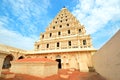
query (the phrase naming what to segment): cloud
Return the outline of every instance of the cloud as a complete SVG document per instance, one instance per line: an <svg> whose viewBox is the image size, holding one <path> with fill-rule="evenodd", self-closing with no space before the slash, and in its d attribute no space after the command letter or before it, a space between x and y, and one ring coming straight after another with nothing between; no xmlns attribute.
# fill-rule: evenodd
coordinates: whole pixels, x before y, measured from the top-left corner
<svg viewBox="0 0 120 80"><path fill-rule="evenodd" d="M39 26L40 24L42 27L46 27L46 24L43 23L47 23L49 19L50 18L47 15L47 10L50 5L50 4L49 0L42 0L44 1L40 0L16 0L18 1L12 0L4 0L2 3L4 4L0 7L5 7L7 8L1 11L5 13L3 14L8 13L7 15L2 15L8 18L7 19L10 21L8 22L12 24L9 24L13 26L8 27L9 29L21 32L22 34L23 35L28 36L28 34L36 34L36 33L38 34L41 30ZM47 17L48 17L48 18L44 18Z"/></svg>
<svg viewBox="0 0 120 80"><path fill-rule="evenodd" d="M91 34L94 47L98 49L110 39L115 33L116 32L120 29L120 7L119 3L120 5L120 0L81 0L83 1L79 0L78 1L78 2L76 6L74 7L72 12L77 18L80 22L81 24L85 25L86 31L87 29L87 34Z"/></svg>
<svg viewBox="0 0 120 80"><path fill-rule="evenodd" d="M40 33L42 29L40 29L46 27L47 21L48 23L49 18L47 15L47 10L50 5L51 5L49 1L50 0L16 0L18 1L12 0L2 0L0 4L0 35L0 43L8 45L19 48L23 49L27 49L28 50L33 49L34 43L34 42L38 40L39 36L39 32ZM47 16L48 18L46 18Z"/></svg>
<svg viewBox="0 0 120 80"><path fill-rule="evenodd" d="M26 37L17 32L8 30L2 27L2 24L4 23L0 23L0 43L15 47L22 49L30 50L33 49L34 43L34 41L38 38L36 36L32 37Z"/></svg>
<svg viewBox="0 0 120 80"><path fill-rule="evenodd" d="M107 0L109 1L103 0L81 0L83 1L79 0L78 4L75 6L72 13L76 16L81 23L84 24L87 30L87 33L92 34L93 34L103 28L106 27L106 23L107 24L111 21L115 22L119 20L120 20L120 14L119 16L120 12L120 1L118 0Z"/></svg>

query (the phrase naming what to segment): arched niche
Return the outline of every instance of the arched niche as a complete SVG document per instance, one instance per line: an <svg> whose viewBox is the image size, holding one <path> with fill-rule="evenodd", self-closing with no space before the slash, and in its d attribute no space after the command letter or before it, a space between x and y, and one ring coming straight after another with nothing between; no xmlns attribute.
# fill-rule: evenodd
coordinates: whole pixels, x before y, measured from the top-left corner
<svg viewBox="0 0 120 80"><path fill-rule="evenodd" d="M5 69L9 69L11 66L10 60L11 62L14 58L13 55L9 54L11 55L7 55L4 60L3 65L3 67L1 68Z"/></svg>
<svg viewBox="0 0 120 80"><path fill-rule="evenodd" d="M17 58L19 59L24 59L24 56L20 56L20 57Z"/></svg>

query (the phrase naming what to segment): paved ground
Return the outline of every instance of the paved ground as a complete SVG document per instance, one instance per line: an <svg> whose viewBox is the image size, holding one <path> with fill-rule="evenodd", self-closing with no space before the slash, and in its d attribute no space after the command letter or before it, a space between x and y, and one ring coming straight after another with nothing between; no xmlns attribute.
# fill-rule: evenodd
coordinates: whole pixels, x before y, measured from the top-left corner
<svg viewBox="0 0 120 80"><path fill-rule="evenodd" d="M104 78L95 72L85 73L87 72L80 72L76 70L73 69L69 70L62 69L60 70L59 70L57 75L49 76L51 77L42 78L34 76L32 76L24 74L16 74L15 78L7 79L0 78L0 80L106 80Z"/></svg>

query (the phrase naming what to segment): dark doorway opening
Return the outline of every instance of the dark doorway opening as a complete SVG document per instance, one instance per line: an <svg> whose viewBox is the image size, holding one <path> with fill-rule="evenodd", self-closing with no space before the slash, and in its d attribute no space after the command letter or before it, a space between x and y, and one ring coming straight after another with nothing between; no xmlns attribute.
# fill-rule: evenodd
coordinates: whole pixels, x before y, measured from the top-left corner
<svg viewBox="0 0 120 80"><path fill-rule="evenodd" d="M3 63L3 67L1 68L5 69L9 69L11 66L10 60L11 62L13 60L13 56L11 55L7 55L9 56L6 56Z"/></svg>
<svg viewBox="0 0 120 80"><path fill-rule="evenodd" d="M17 59L25 59L23 58L25 57L21 56Z"/></svg>
<svg viewBox="0 0 120 80"><path fill-rule="evenodd" d="M61 69L62 68L61 63L61 59L56 59L56 60L58 63L58 69Z"/></svg>

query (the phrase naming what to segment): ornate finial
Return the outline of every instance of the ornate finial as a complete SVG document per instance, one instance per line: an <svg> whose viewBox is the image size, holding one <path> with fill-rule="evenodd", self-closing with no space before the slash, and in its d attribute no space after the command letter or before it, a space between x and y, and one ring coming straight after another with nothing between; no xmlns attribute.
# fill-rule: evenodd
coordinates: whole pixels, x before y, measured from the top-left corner
<svg viewBox="0 0 120 80"><path fill-rule="evenodd" d="M66 9L66 7L64 5L62 9Z"/></svg>
<svg viewBox="0 0 120 80"><path fill-rule="evenodd" d="M62 7L65 8L65 6Z"/></svg>

